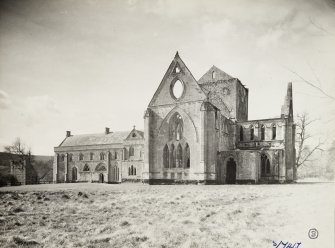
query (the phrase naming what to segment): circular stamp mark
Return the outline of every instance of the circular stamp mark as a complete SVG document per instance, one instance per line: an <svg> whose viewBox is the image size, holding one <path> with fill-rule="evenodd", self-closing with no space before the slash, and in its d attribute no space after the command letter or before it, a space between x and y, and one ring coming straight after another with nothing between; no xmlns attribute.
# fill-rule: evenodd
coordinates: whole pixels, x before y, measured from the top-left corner
<svg viewBox="0 0 335 248"><path fill-rule="evenodd" d="M308 235L310 239L317 239L319 234L317 229L315 228L313 228L309 230Z"/></svg>

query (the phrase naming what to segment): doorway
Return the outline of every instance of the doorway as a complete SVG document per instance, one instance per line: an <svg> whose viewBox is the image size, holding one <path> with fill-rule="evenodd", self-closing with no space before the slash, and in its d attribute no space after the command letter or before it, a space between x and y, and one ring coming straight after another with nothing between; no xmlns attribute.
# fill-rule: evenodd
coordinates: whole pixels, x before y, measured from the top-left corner
<svg viewBox="0 0 335 248"><path fill-rule="evenodd" d="M226 184L235 184L236 182L236 164L233 158L231 158L227 161L226 174Z"/></svg>
<svg viewBox="0 0 335 248"><path fill-rule="evenodd" d="M105 174L101 173L99 175L99 183L103 183L104 181L104 175Z"/></svg>

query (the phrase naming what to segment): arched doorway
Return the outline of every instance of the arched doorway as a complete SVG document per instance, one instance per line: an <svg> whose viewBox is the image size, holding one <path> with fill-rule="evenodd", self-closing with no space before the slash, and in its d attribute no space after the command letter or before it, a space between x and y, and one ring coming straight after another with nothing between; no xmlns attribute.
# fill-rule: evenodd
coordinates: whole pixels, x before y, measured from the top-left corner
<svg viewBox="0 0 335 248"><path fill-rule="evenodd" d="M104 181L104 175L105 174L101 173L99 175L99 183L103 183Z"/></svg>
<svg viewBox="0 0 335 248"><path fill-rule="evenodd" d="M270 176L271 172L270 165L270 161L267 155L263 153L262 155L261 153L261 177L265 177Z"/></svg>
<svg viewBox="0 0 335 248"><path fill-rule="evenodd" d="M78 181L77 180L77 169L78 168L74 167L72 169L72 182Z"/></svg>
<svg viewBox="0 0 335 248"><path fill-rule="evenodd" d="M236 182L236 164L233 158L231 158L227 161L226 172L226 184L235 184Z"/></svg>

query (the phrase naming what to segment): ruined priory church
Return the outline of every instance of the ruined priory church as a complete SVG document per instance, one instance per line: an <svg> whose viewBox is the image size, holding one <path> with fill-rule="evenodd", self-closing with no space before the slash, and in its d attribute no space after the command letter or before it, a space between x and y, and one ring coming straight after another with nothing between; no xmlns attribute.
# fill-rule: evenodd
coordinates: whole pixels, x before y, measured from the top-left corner
<svg viewBox="0 0 335 248"><path fill-rule="evenodd" d="M295 126L293 118L293 108L292 83L288 84L286 93L279 117L266 119L248 120L248 90L238 79L231 76L214 66L207 71L200 79L196 80L177 52L152 98L144 114L144 130L138 130L134 127L127 131L116 131L105 128L104 132L93 134L72 134L67 130L65 139L54 149L53 179L55 183L64 182L91 182L120 183L126 181L140 181L144 183L157 184L196 183L213 184L260 183L281 183L292 182L296 180L295 149Z"/></svg>

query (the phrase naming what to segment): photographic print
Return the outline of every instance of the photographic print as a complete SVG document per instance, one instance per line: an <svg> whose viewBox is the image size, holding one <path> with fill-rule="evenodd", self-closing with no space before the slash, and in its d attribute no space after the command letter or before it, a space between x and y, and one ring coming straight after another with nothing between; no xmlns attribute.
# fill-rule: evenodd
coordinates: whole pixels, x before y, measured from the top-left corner
<svg viewBox="0 0 335 248"><path fill-rule="evenodd" d="M335 79L335 0L255 0L184 0L0 0L0 247L91 247L228 248L249 247L276 248L334 248L334 243Z"/></svg>

